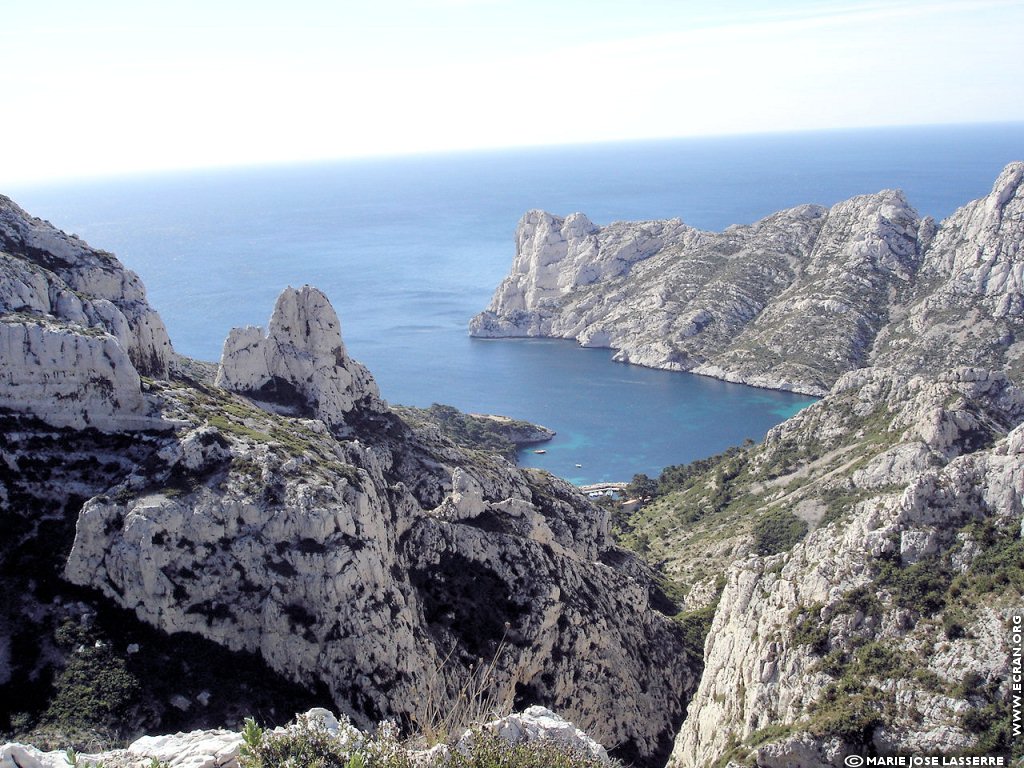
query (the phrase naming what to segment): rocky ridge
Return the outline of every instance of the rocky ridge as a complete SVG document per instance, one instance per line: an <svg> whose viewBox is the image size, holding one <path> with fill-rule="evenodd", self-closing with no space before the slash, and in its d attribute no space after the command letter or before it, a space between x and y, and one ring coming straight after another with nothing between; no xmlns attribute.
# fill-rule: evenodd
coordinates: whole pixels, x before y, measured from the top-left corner
<svg viewBox="0 0 1024 768"><path fill-rule="evenodd" d="M614 348L618 360L658 368L687 371L765 387L824 395L844 372L868 365L895 365L904 370L936 374L947 368L949 356L973 365L1019 372L1023 351L1016 339L1022 329L1019 311L1024 163L1013 163L1004 170L987 197L969 204L939 225L918 215L901 193L889 190L854 198L829 208L807 205L777 213L751 225L733 226L720 233L699 231L678 221L620 222L601 228L578 213L563 219L540 211L529 211L518 224L514 263L486 310L471 320L470 333L483 337L538 336L573 339L582 345Z"/></svg>
<svg viewBox="0 0 1024 768"><path fill-rule="evenodd" d="M607 515L568 484L539 471L521 470L493 454L462 448L429 425L409 425L381 401L370 373L346 355L337 316L324 295L309 286L282 292L266 332L252 327L230 333L217 371L178 357L158 339L159 317L146 306L141 283L114 259L29 217L11 204L5 208L5 324L16 331L28 324L72 339L42 356L25 344L4 360L5 392L31 391L4 401L3 482L4 514L30 541L36 520L50 520L55 530L74 522L74 539L62 571L68 582L94 591L165 633L191 632L234 651L255 653L286 678L328 690L334 705L363 725L390 716L414 726L425 703L452 700L474 675L489 667L488 689L498 702L552 705L598 739L643 764L663 762L696 680L678 627L651 607L650 573L609 540ZM100 458L110 470L93 475L88 462L61 470L81 494L71 497L50 483L56 469L40 445L83 444L84 456ZM106 399L75 383L80 398L71 402L54 383L82 368ZM8 613L50 611L45 605L17 604ZM5 562L0 572L18 578Z"/></svg>

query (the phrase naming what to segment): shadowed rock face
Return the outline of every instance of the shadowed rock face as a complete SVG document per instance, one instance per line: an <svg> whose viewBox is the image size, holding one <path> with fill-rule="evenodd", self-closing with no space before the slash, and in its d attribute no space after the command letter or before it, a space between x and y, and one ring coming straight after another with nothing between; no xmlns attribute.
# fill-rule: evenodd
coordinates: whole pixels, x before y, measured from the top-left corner
<svg viewBox="0 0 1024 768"><path fill-rule="evenodd" d="M598 228L579 213L564 219L538 211L527 212L517 227L514 265L485 311L471 320L470 333L480 336L545 336L576 339L582 345L615 348L616 359L652 367L688 371L756 385L824 395L843 372L871 364L896 365L902 369L938 373L953 363L1019 370L1024 352L1016 340L1021 331L1021 254L1024 163L1008 165L987 197L969 204L938 226L920 217L898 191L857 197L832 207L804 206L777 213L752 225L731 227L720 233L701 232L677 221L621 222Z"/></svg>

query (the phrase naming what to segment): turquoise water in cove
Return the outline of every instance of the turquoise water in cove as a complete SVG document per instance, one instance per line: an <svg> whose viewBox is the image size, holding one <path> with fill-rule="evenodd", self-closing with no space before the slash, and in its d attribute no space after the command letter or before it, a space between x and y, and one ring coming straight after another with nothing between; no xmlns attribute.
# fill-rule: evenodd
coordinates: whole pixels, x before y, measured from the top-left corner
<svg viewBox="0 0 1024 768"><path fill-rule="evenodd" d="M664 466L710 455L747 438L760 439L769 428L813 401L808 398L614 363L608 350L580 349L569 341L473 340L465 332L469 318L484 307L512 262L515 223L528 208L543 208L559 215L583 210L594 222L679 217L693 226L717 230L802 203L832 204L857 194L901 187L921 213L943 218L965 202L986 194L1005 163L1024 158L1024 125L942 127L658 141L335 162L312 165L176 173L0 190L31 212L115 254L141 275L179 353L214 361L231 326L266 323L278 292L286 285L314 284L326 292L339 313L349 353L369 366L388 401L423 406L442 401L468 411L501 413L545 424L559 433L542 454L525 451L520 462L546 468L576 482L627 480L636 472L657 474Z"/></svg>

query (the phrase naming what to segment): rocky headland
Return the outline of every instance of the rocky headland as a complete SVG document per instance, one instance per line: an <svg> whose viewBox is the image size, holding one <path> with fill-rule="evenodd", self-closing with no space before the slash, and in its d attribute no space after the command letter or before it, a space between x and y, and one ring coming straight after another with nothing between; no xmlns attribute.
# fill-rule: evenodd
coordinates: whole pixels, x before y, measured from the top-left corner
<svg viewBox="0 0 1024 768"><path fill-rule="evenodd" d="M763 444L734 453L669 490L632 522L638 530L665 529L654 549L680 578L689 611L713 608L701 682L676 743L671 766L707 766L722 758L764 766L830 766L851 754L997 754L1010 752L1010 633L1014 616L1024 612L1024 548L1021 537L1024 484L1024 393L1002 373L964 367L935 378L909 376L874 367L844 375L824 399L773 430Z"/></svg>
<svg viewBox="0 0 1024 768"><path fill-rule="evenodd" d="M615 348L617 360L657 368L686 371L764 387L824 396L843 373L869 365L890 365L909 372L938 374L949 367L949 360L1020 374L1024 356L1020 306L1024 229L1023 163L1012 163L1001 173L989 195L966 205L940 224L918 214L901 192L890 190L854 198L828 208L810 204L779 212L753 224L732 226L720 233L697 230L679 220L615 223L600 228L579 212L563 218L532 210L518 223L514 263L486 310L471 320L470 334L485 337L548 337L572 339L582 345Z"/></svg>

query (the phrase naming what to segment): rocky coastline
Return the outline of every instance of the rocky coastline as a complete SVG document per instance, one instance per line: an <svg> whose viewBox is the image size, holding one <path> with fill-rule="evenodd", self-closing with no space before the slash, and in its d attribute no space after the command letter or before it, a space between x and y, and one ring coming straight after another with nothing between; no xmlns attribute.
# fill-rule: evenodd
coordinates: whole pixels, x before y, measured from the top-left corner
<svg viewBox="0 0 1024 768"><path fill-rule="evenodd" d="M178 356L138 277L113 258L0 199L0 634L0 729L29 742L50 733L62 747L103 725L105 743L127 744L145 733L240 728L239 715L255 703L282 723L308 694L366 731L387 718L412 731L428 718L425 703L453 702L474 685L506 711L559 720L558 730L582 731L632 766L827 767L853 756L916 754L1024 758L1024 744L1012 734L1011 630L1024 609L1024 393L1019 386L1024 315L1024 163L1014 163L998 177L991 193L938 224L919 218L900 193L887 191L824 208L805 205L723 233L699 232L676 220L596 226L579 214L562 219L533 211L520 224L514 268L472 330L483 335L547 335L618 349L620 359L823 396L756 444L662 472L649 499L631 510L596 503L565 481L504 459L501 446L546 435L542 429L446 408L407 409L382 401L370 371L349 356L329 298L311 285L282 290L266 326L230 330L217 366ZM175 765L231 765L235 753L182 748L152 756ZM11 743L0 750L0 765L54 766L58 756ZM229 673L244 662L252 669L275 685L258 691ZM196 670L221 683L194 688Z"/></svg>
<svg viewBox="0 0 1024 768"><path fill-rule="evenodd" d="M892 366L917 373L938 374L954 361L1020 374L1024 350L1020 343L1020 244L1024 234L1019 203L1024 163L1012 163L1002 171L988 196L967 204L940 224L918 214L901 192L891 190L860 196L828 208L808 204L780 212L749 225L735 225L719 233L696 230L679 220L614 223L600 228L579 212L563 218L536 209L524 215L516 229L514 263L486 309L471 320L470 334L482 337L546 337L572 339L581 345L615 349L615 360L654 368L685 371L749 385L824 396L844 372L871 365Z"/></svg>

